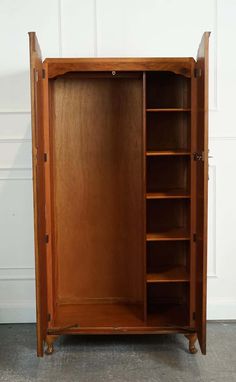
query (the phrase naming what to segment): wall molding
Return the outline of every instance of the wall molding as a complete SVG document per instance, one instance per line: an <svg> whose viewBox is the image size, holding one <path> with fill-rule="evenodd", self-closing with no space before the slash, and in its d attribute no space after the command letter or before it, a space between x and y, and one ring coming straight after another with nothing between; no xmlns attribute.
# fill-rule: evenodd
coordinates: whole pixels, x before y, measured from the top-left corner
<svg viewBox="0 0 236 382"><path fill-rule="evenodd" d="M0 300L0 323L35 323L36 321L36 308L35 301L33 300L12 300L8 302Z"/></svg>
<svg viewBox="0 0 236 382"><path fill-rule="evenodd" d="M18 181L29 181L29 180L31 181L33 179L32 176L26 177L15 177L15 176L11 178L5 177L0 177L0 181L13 181L11 180Z"/></svg>
<svg viewBox="0 0 236 382"><path fill-rule="evenodd" d="M207 302L207 319L210 320L228 320L235 319L236 315L236 300L230 299L229 300L225 299L216 299L210 300L210 298Z"/></svg>
<svg viewBox="0 0 236 382"><path fill-rule="evenodd" d="M32 167L0 167L0 181L23 180L32 180L33 176L32 175Z"/></svg>
<svg viewBox="0 0 236 382"><path fill-rule="evenodd" d="M0 282L3 281L20 281L35 280L35 268L30 266L22 266L18 267L0 267Z"/></svg>
<svg viewBox="0 0 236 382"><path fill-rule="evenodd" d="M29 138L13 138L15 137L1 138L0 136L0 144L13 143L13 144L16 143L30 143L33 141Z"/></svg>
<svg viewBox="0 0 236 382"><path fill-rule="evenodd" d="M61 0L58 0L58 49L59 57L62 57L63 48L62 43L62 4Z"/></svg>
<svg viewBox="0 0 236 382"><path fill-rule="evenodd" d="M0 114L31 114L31 111L28 109L0 109Z"/></svg>
<svg viewBox="0 0 236 382"><path fill-rule="evenodd" d="M236 140L236 136L209 136L209 140L215 141L219 140L230 141Z"/></svg>
<svg viewBox="0 0 236 382"><path fill-rule="evenodd" d="M219 111L218 96L218 0L214 0L214 12L213 23L214 53L213 59L214 61L214 74L213 78L214 78L213 107L209 108L210 113L211 112L215 112Z"/></svg>
<svg viewBox="0 0 236 382"><path fill-rule="evenodd" d="M213 278L214 279L218 278L217 271L217 261L216 240L216 190L216 165L211 165L210 163L209 168L209 177L211 177L212 187L213 192L212 193L212 201L211 212L211 216L208 216L208 225L211 224L212 230L212 237L209 236L209 229L208 232L208 240L211 240L211 244L212 246L211 251L212 252L208 253L208 257L211 257L213 264L213 268L212 272L207 274L207 278L211 279Z"/></svg>
<svg viewBox="0 0 236 382"><path fill-rule="evenodd" d="M32 168L33 167L25 167L21 166L23 167L0 167L0 171L15 171L13 170L19 171L30 170L31 172Z"/></svg>
<svg viewBox="0 0 236 382"><path fill-rule="evenodd" d="M97 10L97 0L94 0L93 8L94 10L93 14L94 20L94 57L97 57L98 55L98 27Z"/></svg>

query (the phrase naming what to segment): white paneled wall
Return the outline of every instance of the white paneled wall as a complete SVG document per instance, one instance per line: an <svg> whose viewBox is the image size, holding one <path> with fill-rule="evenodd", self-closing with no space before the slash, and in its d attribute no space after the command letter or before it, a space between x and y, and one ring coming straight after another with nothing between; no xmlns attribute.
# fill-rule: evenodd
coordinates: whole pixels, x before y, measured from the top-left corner
<svg viewBox="0 0 236 382"><path fill-rule="evenodd" d="M235 157L236 145L235 100L236 76L235 65L236 53L232 48L233 38L236 34L236 0L201 0L197 2L192 0L85 0L20 0L0 0L0 46L1 50L0 71L0 322L28 322L35 321L35 304L33 235L30 109L28 39L27 31L36 31L39 39L44 57L141 56L195 56L202 33L207 30L212 31L210 50L210 149L209 188L209 246L208 269L208 319L236 319L236 235L233 230L236 225L236 202Z"/></svg>

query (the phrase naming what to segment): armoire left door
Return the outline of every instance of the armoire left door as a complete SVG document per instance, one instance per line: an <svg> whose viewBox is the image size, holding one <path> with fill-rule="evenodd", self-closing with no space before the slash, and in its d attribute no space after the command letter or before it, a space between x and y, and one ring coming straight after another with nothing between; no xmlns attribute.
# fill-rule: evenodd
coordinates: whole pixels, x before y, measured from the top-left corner
<svg viewBox="0 0 236 382"><path fill-rule="evenodd" d="M35 32L29 32L30 54L30 67L31 89L32 130L32 142L33 174L34 211L35 253L36 283L36 302L37 336L37 356L43 356L44 341L47 333L47 291L46 268L46 255L45 232L45 206L44 173L44 150L43 127L43 107L42 74L42 65L41 52Z"/></svg>

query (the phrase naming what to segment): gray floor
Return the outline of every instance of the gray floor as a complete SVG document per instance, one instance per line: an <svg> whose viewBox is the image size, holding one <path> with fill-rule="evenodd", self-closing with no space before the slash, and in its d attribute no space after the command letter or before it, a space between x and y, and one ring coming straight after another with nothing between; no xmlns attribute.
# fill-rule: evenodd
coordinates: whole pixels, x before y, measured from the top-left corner
<svg viewBox="0 0 236 382"><path fill-rule="evenodd" d="M36 357L35 348L36 344L35 333L35 326L31 324L0 325L0 381L16 382L41 381L100 382L115 381L124 382L132 381L153 382L192 381L197 382L201 381L208 382L236 382L236 322L232 323L208 323L208 353L203 357L199 351L196 355L189 354L187 350L188 343L183 335L130 336L83 336L61 337L55 347L55 353L51 356L46 356L41 359Z"/></svg>

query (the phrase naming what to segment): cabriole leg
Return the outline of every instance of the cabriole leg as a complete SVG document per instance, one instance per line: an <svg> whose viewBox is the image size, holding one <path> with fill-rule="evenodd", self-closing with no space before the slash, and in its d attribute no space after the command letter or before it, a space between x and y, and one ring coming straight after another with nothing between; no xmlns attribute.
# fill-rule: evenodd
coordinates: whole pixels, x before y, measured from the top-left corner
<svg viewBox="0 0 236 382"><path fill-rule="evenodd" d="M45 351L46 356L47 355L51 355L54 351L54 345L53 345L55 341L58 337L58 335L47 335L46 338L46 343L47 347Z"/></svg>
<svg viewBox="0 0 236 382"><path fill-rule="evenodd" d="M197 334L195 333L191 333L193 334L186 334L185 336L189 341L189 351L192 355L193 354L197 353L197 350L195 346L195 343L197 339Z"/></svg>

